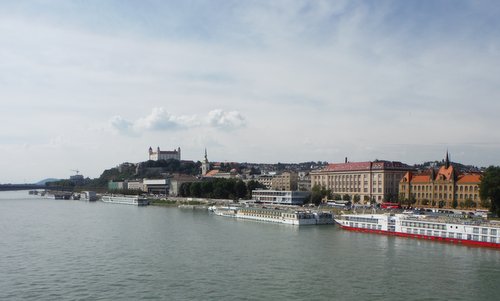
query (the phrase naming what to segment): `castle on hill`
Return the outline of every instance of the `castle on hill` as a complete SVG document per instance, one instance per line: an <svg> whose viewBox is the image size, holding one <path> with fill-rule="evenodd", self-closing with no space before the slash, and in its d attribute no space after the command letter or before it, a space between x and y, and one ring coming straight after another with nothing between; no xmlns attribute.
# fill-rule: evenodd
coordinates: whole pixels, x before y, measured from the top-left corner
<svg viewBox="0 0 500 301"><path fill-rule="evenodd" d="M152 147L149 148L149 160L157 161L160 160L168 160L170 159L181 160L181 150L178 146L177 150L169 151L161 151L159 145L156 150L157 151L153 151Z"/></svg>

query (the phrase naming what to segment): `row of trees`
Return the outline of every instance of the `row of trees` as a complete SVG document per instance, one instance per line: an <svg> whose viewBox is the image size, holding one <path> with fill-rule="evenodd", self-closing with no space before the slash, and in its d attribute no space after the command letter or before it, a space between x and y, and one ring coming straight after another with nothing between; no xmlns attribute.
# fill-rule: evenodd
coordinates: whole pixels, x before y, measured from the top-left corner
<svg viewBox="0 0 500 301"><path fill-rule="evenodd" d="M252 180L246 183L241 180L231 179L224 179L216 179L209 181L185 183L182 184L179 192L181 196L186 197L220 198L221 199L250 199L252 190L264 188L266 187L258 182Z"/></svg>

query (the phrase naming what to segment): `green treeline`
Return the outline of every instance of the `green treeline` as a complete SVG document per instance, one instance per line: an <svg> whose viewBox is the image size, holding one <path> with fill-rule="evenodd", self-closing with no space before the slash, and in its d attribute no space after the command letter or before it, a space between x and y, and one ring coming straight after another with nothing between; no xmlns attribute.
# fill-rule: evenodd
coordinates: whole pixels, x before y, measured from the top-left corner
<svg viewBox="0 0 500 301"><path fill-rule="evenodd" d="M231 179L224 179L214 179L210 181L183 183L180 188L180 195L184 197L216 198L217 199L250 199L252 190L264 188L266 187L258 182L252 180L246 183L241 180Z"/></svg>

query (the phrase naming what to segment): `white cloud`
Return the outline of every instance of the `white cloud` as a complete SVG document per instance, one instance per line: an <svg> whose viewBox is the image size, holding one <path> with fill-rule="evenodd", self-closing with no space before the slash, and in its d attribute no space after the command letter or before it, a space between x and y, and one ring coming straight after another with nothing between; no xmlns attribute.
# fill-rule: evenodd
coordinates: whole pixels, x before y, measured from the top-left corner
<svg viewBox="0 0 500 301"><path fill-rule="evenodd" d="M207 120L209 125L217 128L226 129L231 130L229 129L234 129L242 127L246 125L245 119L239 112L235 111L231 111L227 112L219 109L209 111Z"/></svg>
<svg viewBox="0 0 500 301"><path fill-rule="evenodd" d="M113 116L109 121L111 128L119 134L130 135L138 135L142 133L156 131L171 131L178 130L201 127L209 127L218 129L231 130L244 127L246 123L242 114L237 111L227 111L216 109L209 112L206 117L200 117L197 115L181 115L177 116L170 113L164 108L160 107L152 110L151 114L140 118L133 122L125 119L120 116Z"/></svg>
<svg viewBox="0 0 500 301"><path fill-rule="evenodd" d="M132 133L133 124L120 116L113 116L109 121L111 128L122 134L128 134Z"/></svg>

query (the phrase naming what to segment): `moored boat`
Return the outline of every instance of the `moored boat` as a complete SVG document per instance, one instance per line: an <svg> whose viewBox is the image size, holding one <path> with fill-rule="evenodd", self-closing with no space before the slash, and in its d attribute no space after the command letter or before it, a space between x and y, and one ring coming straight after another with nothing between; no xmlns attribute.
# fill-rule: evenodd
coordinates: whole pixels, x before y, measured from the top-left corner
<svg viewBox="0 0 500 301"><path fill-rule="evenodd" d="M363 232L368 232L398 236L441 241L460 244L487 247L500 248L500 223L492 222L487 220L481 219L462 218L455 216L434 216L407 214L387 214L342 214L335 217L335 221L344 229Z"/></svg>
<svg viewBox="0 0 500 301"><path fill-rule="evenodd" d="M107 203L124 204L129 205L144 206L149 205L149 200L145 198L139 197L141 196L120 195L103 195L101 198L102 201Z"/></svg>
<svg viewBox="0 0 500 301"><path fill-rule="evenodd" d="M219 207L215 207L213 211L216 215L250 220L295 225L313 225L332 224L334 223L333 216L330 212L317 212L308 210L278 209L251 207L240 207L223 206Z"/></svg>

